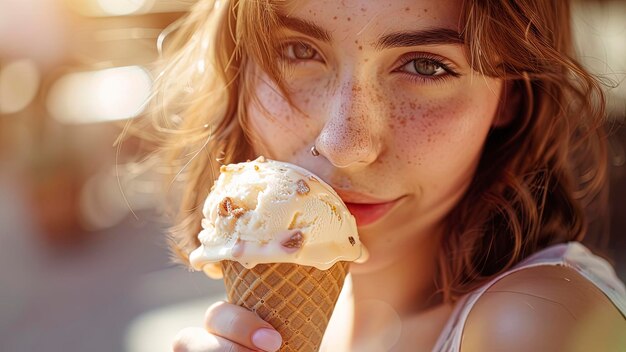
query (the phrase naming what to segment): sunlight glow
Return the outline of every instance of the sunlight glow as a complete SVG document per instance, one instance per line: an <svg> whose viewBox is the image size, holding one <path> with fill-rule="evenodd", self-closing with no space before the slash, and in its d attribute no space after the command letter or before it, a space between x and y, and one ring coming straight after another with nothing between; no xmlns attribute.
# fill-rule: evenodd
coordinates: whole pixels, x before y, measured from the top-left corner
<svg viewBox="0 0 626 352"><path fill-rule="evenodd" d="M132 118L140 114L144 109L150 94L153 81L147 71L138 66L127 66L98 71L71 73L59 79L53 86L48 97L47 107L51 115L60 122L69 124L92 123Z"/></svg>

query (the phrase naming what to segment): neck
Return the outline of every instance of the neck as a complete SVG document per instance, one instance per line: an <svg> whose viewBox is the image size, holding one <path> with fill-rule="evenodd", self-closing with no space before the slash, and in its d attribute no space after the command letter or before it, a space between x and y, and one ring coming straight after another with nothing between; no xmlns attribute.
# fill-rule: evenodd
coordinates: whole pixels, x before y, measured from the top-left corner
<svg viewBox="0 0 626 352"><path fill-rule="evenodd" d="M404 255L398 254L393 261L377 269L369 271L357 270L352 272L353 295L356 304L363 300L379 300L388 304L402 316L416 313L429 308L442 302L435 295L436 288L435 284L436 260L438 242L430 240L419 244L419 248L408 251Z"/></svg>
<svg viewBox="0 0 626 352"><path fill-rule="evenodd" d="M428 310L441 303L441 298L436 294L435 278L437 251L439 242L430 237L426 240L420 242L404 253L397 253L392 260L379 268L368 270L353 270L352 275L352 281L354 304L354 311L353 342L364 340L371 340L372 336L392 326L400 326L402 319Z"/></svg>
<svg viewBox="0 0 626 352"><path fill-rule="evenodd" d="M414 236L425 240L414 242L410 250L391 256L392 260L381 264L378 259L388 259L390 255L379 258L371 256L365 264L351 264L351 272L347 279L325 335L322 351L370 351L387 350L397 342L408 339L407 347L415 343L417 334L426 347L422 350L430 350L428 346L433 345L447 318L440 296L435 294L436 290L435 282L436 262L439 240L439 231L427 231L428 236Z"/></svg>

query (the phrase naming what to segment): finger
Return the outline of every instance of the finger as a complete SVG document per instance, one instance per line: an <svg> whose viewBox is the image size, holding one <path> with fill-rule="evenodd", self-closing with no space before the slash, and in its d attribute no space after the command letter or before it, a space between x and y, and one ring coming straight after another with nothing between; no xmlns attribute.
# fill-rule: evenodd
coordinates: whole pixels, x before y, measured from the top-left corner
<svg viewBox="0 0 626 352"><path fill-rule="evenodd" d="M192 327L181 330L176 336L172 346L173 352L239 352L254 352L254 351L222 337L213 335L201 328Z"/></svg>
<svg viewBox="0 0 626 352"><path fill-rule="evenodd" d="M266 322L254 313L242 307L224 302L217 302L208 309L205 316L205 326L210 333L220 336L252 349L260 349L263 351L277 351L280 347L282 343L282 339L280 335L270 324Z"/></svg>

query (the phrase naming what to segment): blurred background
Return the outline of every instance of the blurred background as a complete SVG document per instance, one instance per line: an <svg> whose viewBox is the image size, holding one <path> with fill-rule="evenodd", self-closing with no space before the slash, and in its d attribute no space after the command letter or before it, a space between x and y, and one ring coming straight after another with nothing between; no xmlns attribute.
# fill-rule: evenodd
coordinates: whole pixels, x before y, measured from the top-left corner
<svg viewBox="0 0 626 352"><path fill-rule="evenodd" d="M168 351L172 337L182 327L201 324L204 311L211 301L224 294L221 282L208 280L200 273L190 273L170 262L164 235L167 226L157 193L162 184L156 168L133 162L146 148L137 140L129 137L120 150L113 146L126 120L142 116L155 74L151 65L158 56L158 46L167 35L169 26L186 12L196 0L0 0L0 351L128 351ZM577 0L573 12L578 49L583 61L593 72L621 83L626 76L626 0L590 1ZM608 250L622 279L626 279L626 166L625 145L626 83L609 90L611 173L611 235Z"/></svg>

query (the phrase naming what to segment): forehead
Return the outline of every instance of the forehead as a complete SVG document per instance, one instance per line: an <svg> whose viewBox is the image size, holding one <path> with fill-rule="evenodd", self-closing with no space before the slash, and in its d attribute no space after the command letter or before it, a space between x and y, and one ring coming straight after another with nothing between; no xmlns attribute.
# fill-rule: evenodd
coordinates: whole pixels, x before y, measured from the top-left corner
<svg viewBox="0 0 626 352"><path fill-rule="evenodd" d="M415 29L444 28L460 31L459 19L461 14L462 0L331 0L293 0L284 2L280 9L281 14L308 20L326 29L337 39L352 39L356 37L365 38L379 36L384 33Z"/></svg>

